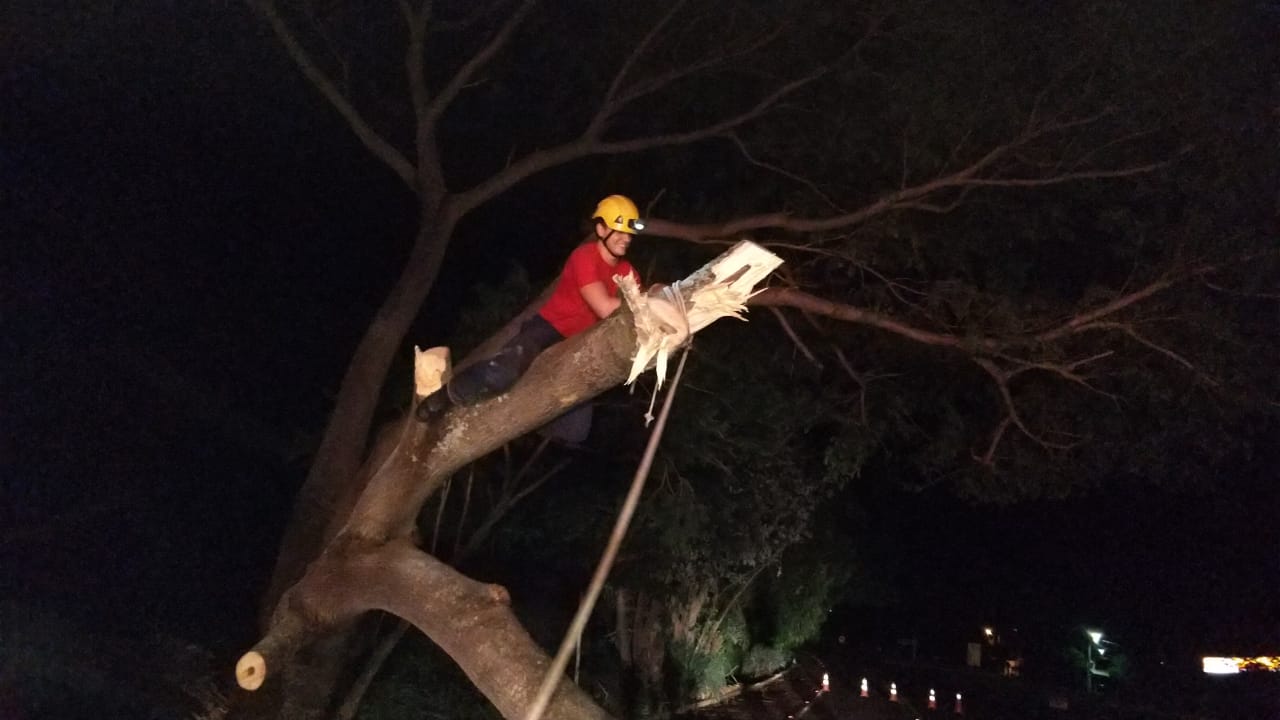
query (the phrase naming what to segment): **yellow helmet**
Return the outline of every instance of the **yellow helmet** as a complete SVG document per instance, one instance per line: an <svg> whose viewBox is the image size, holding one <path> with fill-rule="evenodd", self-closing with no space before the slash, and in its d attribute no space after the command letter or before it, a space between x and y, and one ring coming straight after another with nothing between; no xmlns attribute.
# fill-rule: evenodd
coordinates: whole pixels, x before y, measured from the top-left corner
<svg viewBox="0 0 1280 720"><path fill-rule="evenodd" d="M644 224L639 217L639 210L633 201L622 195L610 195L601 200L596 207L593 217L611 229L633 235L644 229Z"/></svg>

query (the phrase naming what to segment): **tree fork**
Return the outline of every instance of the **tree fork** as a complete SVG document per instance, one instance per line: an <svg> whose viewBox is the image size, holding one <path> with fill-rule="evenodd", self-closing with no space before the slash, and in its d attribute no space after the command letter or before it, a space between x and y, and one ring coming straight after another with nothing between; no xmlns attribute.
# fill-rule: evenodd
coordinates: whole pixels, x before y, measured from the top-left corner
<svg viewBox="0 0 1280 720"><path fill-rule="evenodd" d="M279 612L271 630L237 664L237 683L246 690L257 690L269 676L276 675L295 653L318 634L370 610L383 610L403 618L428 636L456 661L474 684L507 717L516 717L532 700L549 659L523 628L510 608L510 595L502 586L474 581L401 539L339 559L324 559L312 565L304 579L287 593L288 607ZM608 717L587 695L569 683L560 687L552 703L557 717L585 719Z"/></svg>

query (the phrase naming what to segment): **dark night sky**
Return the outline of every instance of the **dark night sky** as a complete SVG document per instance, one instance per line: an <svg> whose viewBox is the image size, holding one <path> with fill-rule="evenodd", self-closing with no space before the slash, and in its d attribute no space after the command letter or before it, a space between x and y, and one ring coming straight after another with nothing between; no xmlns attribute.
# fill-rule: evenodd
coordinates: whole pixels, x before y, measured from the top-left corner
<svg viewBox="0 0 1280 720"><path fill-rule="evenodd" d="M59 3L23 0L0 67L0 201L4 278L0 528L3 581L18 596L87 617L109 615L122 627L152 626L233 655L252 637L252 612L303 465L281 461L278 451L319 430L331 394L360 332L399 268L412 222L407 193L371 159L299 78L238 2L211 9L195 2ZM1148 642L1153 629L1181 625L1199 641L1228 643L1280 627L1280 542L1274 509L1280 507L1273 449L1212 496L1183 496L1148 490L1011 509L971 508L944 496L871 498L874 522L914 559L899 571L906 595L927 609L951 602L995 622L1112 622ZM520 192L502 210L516 213L545 201L545 236L521 237L519 259L546 274L566 233L573 229L578 193L595 193L595 186L568 175ZM478 244L462 242L453 253L435 300L456 308L481 266ZM445 313L423 319L414 333L430 339L444 334L452 318ZM556 184L576 190L549 202ZM70 12L78 3L104 8Z"/></svg>

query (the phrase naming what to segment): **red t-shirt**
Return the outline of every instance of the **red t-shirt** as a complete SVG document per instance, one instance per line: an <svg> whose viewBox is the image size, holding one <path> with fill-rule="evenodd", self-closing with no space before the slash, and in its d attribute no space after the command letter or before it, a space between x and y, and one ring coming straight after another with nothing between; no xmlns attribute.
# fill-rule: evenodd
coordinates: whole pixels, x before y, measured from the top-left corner
<svg viewBox="0 0 1280 720"><path fill-rule="evenodd" d="M631 275L639 282L639 275L626 260L620 258L616 265L610 266L601 255L596 241L590 241L579 246L570 254L551 296L538 313L566 338L584 331L596 322L598 318L581 294L581 288L595 282L602 282L608 295L616 298L619 289L613 279L614 275Z"/></svg>

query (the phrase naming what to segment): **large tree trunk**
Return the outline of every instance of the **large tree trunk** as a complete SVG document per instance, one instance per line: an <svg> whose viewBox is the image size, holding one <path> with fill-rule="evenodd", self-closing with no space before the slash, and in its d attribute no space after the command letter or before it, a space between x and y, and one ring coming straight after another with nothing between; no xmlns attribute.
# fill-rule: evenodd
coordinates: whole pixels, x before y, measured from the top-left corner
<svg viewBox="0 0 1280 720"><path fill-rule="evenodd" d="M261 605L265 621L286 589L301 576L306 564L316 557L322 547L334 516L349 508L360 490L356 482L377 402L392 361L436 277L456 221L442 197L422 197L420 223L410 255L404 269L363 336L343 377L330 419L304 484L299 492L281 544L271 582Z"/></svg>

